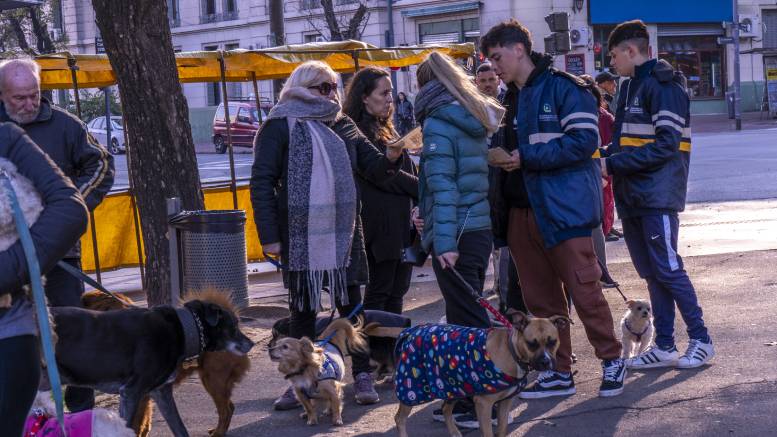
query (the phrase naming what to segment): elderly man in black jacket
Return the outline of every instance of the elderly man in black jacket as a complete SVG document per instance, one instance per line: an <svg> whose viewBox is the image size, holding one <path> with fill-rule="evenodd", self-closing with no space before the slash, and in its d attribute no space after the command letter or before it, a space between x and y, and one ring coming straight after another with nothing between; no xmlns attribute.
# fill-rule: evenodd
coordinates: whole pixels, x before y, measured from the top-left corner
<svg viewBox="0 0 777 437"><path fill-rule="evenodd" d="M40 67L32 59L16 59L0 63L0 122L12 122L21 127L27 134L57 165L79 190L90 210L96 208L113 185L114 169L112 156L89 134L83 122L67 112L52 105L40 92ZM56 265L46 276L46 294L51 306L81 306L80 298L84 290L83 283ZM66 402L70 411L80 411L93 408L94 398L92 389L69 388L66 392ZM80 270L80 245L76 243L62 260Z"/></svg>
<svg viewBox="0 0 777 437"><path fill-rule="evenodd" d="M12 300L11 308L0 308L0 386L0 434L17 436L21 434L24 423L36 393L40 371L39 344L36 338L37 330L34 321L32 304L22 291L22 285L29 283L28 267L21 241L17 242L0 253L0 294L11 294ZM78 191L56 166L24 133L20 128L9 123L0 123L0 162L7 161L15 167L18 174L30 180L41 198L44 208L30 230L42 272L50 270L72 246L86 229L88 217L86 208ZM6 191L0 190L4 196Z"/></svg>

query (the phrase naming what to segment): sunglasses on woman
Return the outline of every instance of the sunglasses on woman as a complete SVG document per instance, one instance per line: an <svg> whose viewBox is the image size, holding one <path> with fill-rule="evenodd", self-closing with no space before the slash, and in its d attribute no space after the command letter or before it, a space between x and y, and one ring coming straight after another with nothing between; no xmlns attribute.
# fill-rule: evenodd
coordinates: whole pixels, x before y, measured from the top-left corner
<svg viewBox="0 0 777 437"><path fill-rule="evenodd" d="M316 89L323 96L328 96L332 91L336 91L338 87L337 83L322 82L320 85L307 87L310 89Z"/></svg>

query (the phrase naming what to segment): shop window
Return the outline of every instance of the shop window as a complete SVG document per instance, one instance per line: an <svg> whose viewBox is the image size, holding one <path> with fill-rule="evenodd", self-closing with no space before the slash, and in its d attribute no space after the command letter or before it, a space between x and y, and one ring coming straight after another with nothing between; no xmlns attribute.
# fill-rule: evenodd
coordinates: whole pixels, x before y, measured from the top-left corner
<svg viewBox="0 0 777 437"><path fill-rule="evenodd" d="M677 70L682 71L687 80L687 88L692 99L709 99L722 98L725 93L725 86L726 82L723 73L724 51L717 43L716 36L687 36L663 37L659 36L658 42L659 50L659 58L666 60Z"/></svg>
<svg viewBox="0 0 777 437"><path fill-rule="evenodd" d="M593 26L594 40L594 67L596 71L610 70L610 60L611 58L609 54L610 49L607 42L610 34L614 28L614 26Z"/></svg>
<svg viewBox="0 0 777 437"><path fill-rule="evenodd" d="M480 34L479 25L479 20L476 18L468 18L470 19L454 20L419 24L419 43L454 43L473 42L477 46Z"/></svg>

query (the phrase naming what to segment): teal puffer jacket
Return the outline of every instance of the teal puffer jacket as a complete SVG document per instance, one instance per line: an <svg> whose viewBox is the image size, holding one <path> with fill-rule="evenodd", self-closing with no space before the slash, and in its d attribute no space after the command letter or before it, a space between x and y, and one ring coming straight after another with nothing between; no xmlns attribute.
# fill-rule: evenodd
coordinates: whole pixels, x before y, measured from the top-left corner
<svg viewBox="0 0 777 437"><path fill-rule="evenodd" d="M490 210L487 197L488 191L487 133L485 127L461 105L454 103L441 106L430 113L423 124L423 152L420 163L419 188L419 210L425 221L422 242L426 250L433 248L435 255L457 251L457 238L461 232L491 229Z"/></svg>

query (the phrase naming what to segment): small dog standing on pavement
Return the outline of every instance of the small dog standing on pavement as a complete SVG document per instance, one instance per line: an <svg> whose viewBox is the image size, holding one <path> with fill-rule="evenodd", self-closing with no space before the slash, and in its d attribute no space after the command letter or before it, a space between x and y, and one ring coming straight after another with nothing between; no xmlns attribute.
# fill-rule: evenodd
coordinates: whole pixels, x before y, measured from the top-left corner
<svg viewBox="0 0 777 437"><path fill-rule="evenodd" d="M322 333L322 338L327 338L331 333L335 334L326 342L313 342L306 337L299 339L287 337L279 339L269 351L271 361L279 363L277 368L293 386L297 397L304 407L308 425L316 425L318 421L317 404L319 400L328 405L328 409L331 414L333 425L343 425L342 414L342 391L345 367L343 358L344 352L356 350L365 351L367 346L359 325L354 327L348 319L342 318L332 322Z"/></svg>
<svg viewBox="0 0 777 437"><path fill-rule="evenodd" d="M554 369L559 342L558 330L567 326L570 321L566 316L554 316L550 318L535 318L514 310L510 314L513 327L488 329L467 328L453 325L422 325L405 330L399 335L396 352L398 364L395 379L397 397L400 402L395 418L400 437L408 437L406 421L413 407L437 399L452 401L469 397L473 398L482 436L489 437L493 435L491 416L493 405L498 402L498 437L507 436L508 415L511 404L510 398L521 391L525 385L530 368L539 371ZM450 436L462 436L454 422L452 414L455 402L444 402L443 413Z"/></svg>
<svg viewBox="0 0 777 437"><path fill-rule="evenodd" d="M649 347L652 341L654 333L652 310L649 302L645 300L630 300L626 302L628 309L621 320L622 340L622 358L626 359L640 355Z"/></svg>

